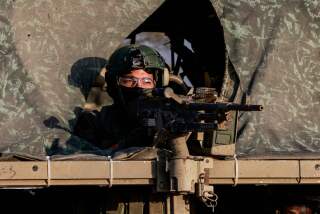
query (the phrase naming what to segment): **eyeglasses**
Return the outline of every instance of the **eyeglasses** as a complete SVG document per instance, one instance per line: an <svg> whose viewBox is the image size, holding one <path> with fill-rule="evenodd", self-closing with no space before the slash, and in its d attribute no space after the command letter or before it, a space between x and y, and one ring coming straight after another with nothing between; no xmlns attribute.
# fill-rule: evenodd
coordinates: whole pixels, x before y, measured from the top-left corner
<svg viewBox="0 0 320 214"><path fill-rule="evenodd" d="M129 77L119 77L119 84L123 86L132 88L138 86L142 88L154 88L155 84L154 80L152 78L146 77L141 78Z"/></svg>

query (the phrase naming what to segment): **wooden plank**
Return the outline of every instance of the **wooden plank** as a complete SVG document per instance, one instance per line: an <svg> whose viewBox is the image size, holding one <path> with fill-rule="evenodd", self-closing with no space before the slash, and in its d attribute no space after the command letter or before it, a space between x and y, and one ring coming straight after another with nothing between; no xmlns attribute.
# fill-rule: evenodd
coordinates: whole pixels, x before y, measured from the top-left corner
<svg viewBox="0 0 320 214"><path fill-rule="evenodd" d="M262 161L256 160L250 160L248 161L239 161L239 178L298 178L299 176L299 163L298 161L290 160L291 161L285 160L276 160L278 161L266 160Z"/></svg>
<svg viewBox="0 0 320 214"><path fill-rule="evenodd" d="M110 162L106 161L51 161L50 180L48 177L48 163L44 161L33 161L23 162L16 161L12 162L9 161L5 162L0 162L0 187L12 187L17 186L21 187L42 186L48 186L48 180L50 185L99 185L108 186L110 181ZM238 184L316 184L320 183L320 160L238 160ZM113 177L112 181L113 185L154 185L156 180L156 166L155 161L113 161ZM236 177L235 160L219 160L211 159L206 165L209 170L209 183L213 185L225 184L229 185L234 184Z"/></svg>
<svg viewBox="0 0 320 214"><path fill-rule="evenodd" d="M43 187L47 186L47 184L46 180L35 180L27 179L24 179L20 180L0 180L0 187L4 188L17 187L23 187L27 188L34 187Z"/></svg>
<svg viewBox="0 0 320 214"><path fill-rule="evenodd" d="M247 178L295 178L299 177L299 161L287 160L238 160L238 179ZM209 171L209 178L236 178L236 164L234 160L213 160L212 167Z"/></svg>
<svg viewBox="0 0 320 214"><path fill-rule="evenodd" d="M50 186L68 186L83 185L87 186L92 185L106 186L107 188L109 185L109 181L104 179L90 179L92 180L86 179L74 179L72 180L50 180ZM0 180L0 187L46 187L49 185L48 184L47 180L38 180L25 179L21 180ZM154 181L151 179L117 179L113 181L113 186L118 185L153 185Z"/></svg>
<svg viewBox="0 0 320 214"><path fill-rule="evenodd" d="M320 178L320 160L304 160L300 162L301 166L301 177L308 178L316 178L314 177Z"/></svg>
<svg viewBox="0 0 320 214"><path fill-rule="evenodd" d="M237 183L235 183L235 179L218 179L212 178L210 179L209 180L209 184L214 185L232 185L236 184L239 185L248 184L263 185L270 184L274 185L279 184L298 184L298 180L295 178L285 179L287 178L271 178L267 179L255 178L247 179L243 178L239 178Z"/></svg>
<svg viewBox="0 0 320 214"><path fill-rule="evenodd" d="M51 161L50 165L51 179L105 179L110 178L110 161ZM17 179L48 179L48 163L43 161L21 162L15 161L13 162L0 162L0 180ZM142 179L153 178L155 177L154 164L152 161L112 161L113 173L113 178L125 178L130 179L137 178Z"/></svg>
<svg viewBox="0 0 320 214"><path fill-rule="evenodd" d="M74 180L53 180L51 181L51 185L55 186L56 185L60 186L63 185L94 185L109 186L109 180L97 179L84 179L78 180L72 179ZM155 182L151 179L117 179L113 180L113 186L118 185L153 185L154 183Z"/></svg>
<svg viewBox="0 0 320 214"><path fill-rule="evenodd" d="M211 165L209 171L209 178L233 178L235 177L234 162L233 160L214 160Z"/></svg>
<svg viewBox="0 0 320 214"><path fill-rule="evenodd" d="M320 182L320 160L303 160L301 161L300 162L300 166L301 178L300 183L303 184L319 184Z"/></svg>
<svg viewBox="0 0 320 214"><path fill-rule="evenodd" d="M53 161L51 164L52 168L51 167L52 175L51 179L105 179L110 178L110 172L111 162L107 161L56 161L58 162ZM132 179L145 179L154 178L156 173L153 165L155 164L151 161L112 161L113 172L113 179L121 178Z"/></svg>
<svg viewBox="0 0 320 214"><path fill-rule="evenodd" d="M47 163L42 161L23 162L13 161L8 161L4 162L0 162L0 180L17 179L46 179L47 177Z"/></svg>

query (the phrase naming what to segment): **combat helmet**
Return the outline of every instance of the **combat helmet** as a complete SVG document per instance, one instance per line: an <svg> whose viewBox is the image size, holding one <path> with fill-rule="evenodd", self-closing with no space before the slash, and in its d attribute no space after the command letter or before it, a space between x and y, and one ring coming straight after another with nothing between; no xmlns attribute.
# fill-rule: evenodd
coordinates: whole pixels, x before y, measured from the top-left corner
<svg viewBox="0 0 320 214"><path fill-rule="evenodd" d="M119 77L130 72L135 69L143 69L148 72L152 73L156 81L156 87L162 87L167 85L169 81L169 72L166 63L162 57L157 51L150 47L143 45L135 44L131 44L119 48L110 56L109 61L107 67L106 79L107 87L107 91L112 98L115 99L119 98L119 93L121 93L118 82Z"/></svg>

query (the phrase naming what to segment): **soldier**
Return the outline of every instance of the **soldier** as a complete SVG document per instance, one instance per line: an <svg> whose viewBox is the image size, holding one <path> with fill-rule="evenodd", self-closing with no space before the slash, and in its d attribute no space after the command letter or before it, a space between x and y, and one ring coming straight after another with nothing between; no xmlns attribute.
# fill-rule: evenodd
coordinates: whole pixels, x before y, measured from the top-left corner
<svg viewBox="0 0 320 214"><path fill-rule="evenodd" d="M84 110L79 117L74 129L74 134L85 139L101 149L112 148L119 149L134 146L149 146L152 142L151 136L148 136L144 129L138 125L136 115L135 105L141 97L152 96L152 90L157 86L162 86L164 73L167 67L164 60L157 51L149 47L142 45L127 45L116 50L110 57L105 78L107 85L107 91L112 98L114 103L110 106L105 106L99 111L94 110L92 111Z"/></svg>

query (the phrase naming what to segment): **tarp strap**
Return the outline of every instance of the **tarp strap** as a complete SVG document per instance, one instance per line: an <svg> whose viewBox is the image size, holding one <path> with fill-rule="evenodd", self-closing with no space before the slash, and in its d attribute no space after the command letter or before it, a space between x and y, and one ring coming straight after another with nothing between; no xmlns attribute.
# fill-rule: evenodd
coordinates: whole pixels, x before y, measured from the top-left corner
<svg viewBox="0 0 320 214"><path fill-rule="evenodd" d="M297 179L297 183L300 184L301 182L302 175L301 168L301 160L298 161L299 165L298 163L299 177Z"/></svg>
<svg viewBox="0 0 320 214"><path fill-rule="evenodd" d="M49 187L51 184L51 163L50 156L46 156L47 164L47 186Z"/></svg>
<svg viewBox="0 0 320 214"><path fill-rule="evenodd" d="M239 165L238 161L237 156L235 153L233 156L235 162L233 163L235 163L234 165L235 175L233 187L234 185L234 187L237 186L239 177Z"/></svg>
<svg viewBox="0 0 320 214"><path fill-rule="evenodd" d="M109 157L108 155L107 159L109 162L109 176L110 174L109 183L109 188L111 188L113 184L113 161L110 155Z"/></svg>

